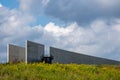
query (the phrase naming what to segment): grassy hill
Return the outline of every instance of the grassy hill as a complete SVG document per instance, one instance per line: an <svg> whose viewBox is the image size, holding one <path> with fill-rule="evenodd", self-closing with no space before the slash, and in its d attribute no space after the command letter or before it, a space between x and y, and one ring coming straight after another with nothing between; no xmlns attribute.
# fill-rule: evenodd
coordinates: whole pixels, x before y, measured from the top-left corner
<svg viewBox="0 0 120 80"><path fill-rule="evenodd" d="M80 64L82 65L74 64L50 64L38 63L30 64L20 63L18 64L0 64L0 80L120 80L120 66L101 65L86 65Z"/></svg>

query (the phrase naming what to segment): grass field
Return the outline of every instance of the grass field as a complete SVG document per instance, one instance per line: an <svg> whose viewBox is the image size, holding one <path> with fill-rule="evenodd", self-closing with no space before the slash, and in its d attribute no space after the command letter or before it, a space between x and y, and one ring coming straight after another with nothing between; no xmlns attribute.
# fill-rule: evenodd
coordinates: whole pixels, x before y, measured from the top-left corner
<svg viewBox="0 0 120 80"><path fill-rule="evenodd" d="M103 65L86 65L80 64L82 65L74 64L52 64L38 63L28 64L22 63L18 63L20 64L0 64L0 80L120 80L120 66Z"/></svg>

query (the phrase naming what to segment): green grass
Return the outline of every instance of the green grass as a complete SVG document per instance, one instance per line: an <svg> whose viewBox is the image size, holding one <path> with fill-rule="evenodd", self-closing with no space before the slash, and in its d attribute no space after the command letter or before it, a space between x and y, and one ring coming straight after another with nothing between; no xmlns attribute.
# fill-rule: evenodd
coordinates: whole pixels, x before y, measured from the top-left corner
<svg viewBox="0 0 120 80"><path fill-rule="evenodd" d="M50 64L38 63L30 64L20 63L18 64L0 64L0 80L120 80L120 66L103 65L86 65L80 64L82 65L74 64Z"/></svg>

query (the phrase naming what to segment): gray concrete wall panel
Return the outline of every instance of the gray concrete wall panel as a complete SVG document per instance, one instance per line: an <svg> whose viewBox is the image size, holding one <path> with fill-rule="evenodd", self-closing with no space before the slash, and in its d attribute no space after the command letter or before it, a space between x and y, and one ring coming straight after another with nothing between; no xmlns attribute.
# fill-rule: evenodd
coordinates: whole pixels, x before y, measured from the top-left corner
<svg viewBox="0 0 120 80"><path fill-rule="evenodd" d="M66 63L70 63L85 64L120 64L120 62L118 61L111 60L97 57L86 55L78 53L68 51L56 48L52 47L50 47L50 53L54 58L52 62L53 63L58 63L56 62L66 64Z"/></svg>
<svg viewBox="0 0 120 80"><path fill-rule="evenodd" d="M43 57L44 51L44 45L37 43L29 41L27 41L26 49L27 59L27 63L38 62L42 61L41 60L42 55Z"/></svg>
<svg viewBox="0 0 120 80"><path fill-rule="evenodd" d="M25 48L18 46L10 44L8 46L8 52L7 50L8 54L8 62L14 62L12 63L21 62L25 62Z"/></svg>

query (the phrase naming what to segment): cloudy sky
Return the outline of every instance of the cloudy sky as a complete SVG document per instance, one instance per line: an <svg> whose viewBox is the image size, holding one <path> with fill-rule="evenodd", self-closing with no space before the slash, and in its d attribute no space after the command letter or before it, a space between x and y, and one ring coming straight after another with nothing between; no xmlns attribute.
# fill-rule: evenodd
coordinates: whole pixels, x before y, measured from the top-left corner
<svg viewBox="0 0 120 80"><path fill-rule="evenodd" d="M106 58L120 61L120 0L0 0L0 62L6 62L6 47L8 43L11 43L22 46L25 46L25 40L29 40L37 42L44 44L48 47L48 46L52 46L67 50L68 50L85 54L90 55Z"/></svg>

